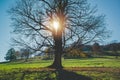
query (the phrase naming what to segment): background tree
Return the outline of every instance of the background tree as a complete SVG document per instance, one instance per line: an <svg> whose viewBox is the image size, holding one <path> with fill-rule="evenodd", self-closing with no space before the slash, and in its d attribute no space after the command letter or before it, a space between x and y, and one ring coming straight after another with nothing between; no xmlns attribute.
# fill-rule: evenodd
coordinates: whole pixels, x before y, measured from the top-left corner
<svg viewBox="0 0 120 80"><path fill-rule="evenodd" d="M111 50L115 55L117 59L119 56L118 50L119 52L120 48L120 47L119 43L112 43L109 45Z"/></svg>
<svg viewBox="0 0 120 80"><path fill-rule="evenodd" d="M94 54L100 54L101 48L99 44L100 43L95 42L92 47L93 49Z"/></svg>
<svg viewBox="0 0 120 80"><path fill-rule="evenodd" d="M10 48L12 49L9 49L6 55L5 59L11 61L17 60L16 59L15 52L14 48Z"/></svg>
<svg viewBox="0 0 120 80"><path fill-rule="evenodd" d="M61 68L62 67L61 58L63 51L63 49L67 46L71 44L76 43L74 46L75 46L80 42L84 43L82 44L90 43L91 41L102 38L100 37L104 38L105 36L106 31L104 21L104 16L100 15L97 16L95 15L96 9L95 7L90 7L90 4L86 2L88 1L86 0L18 0L15 5L9 11L10 14L13 21L14 31L12 31L16 33L21 35L18 37L22 39L14 39L14 41L15 41L20 44L20 45L29 47L30 49L37 50L42 50L47 46L53 47L54 51L55 49L54 55L55 55L53 63L50 67L59 68Z"/></svg>
<svg viewBox="0 0 120 80"><path fill-rule="evenodd" d="M20 51L15 51L16 60L17 59L21 59L21 55Z"/></svg>
<svg viewBox="0 0 120 80"><path fill-rule="evenodd" d="M33 53L29 50L31 49L22 49L20 50L21 56L22 58L25 59L26 62L30 56L31 53Z"/></svg>
<svg viewBox="0 0 120 80"><path fill-rule="evenodd" d="M47 47L49 48L46 48L44 54L45 52L45 58L52 59L53 59L53 53L54 53L52 48L51 47Z"/></svg>

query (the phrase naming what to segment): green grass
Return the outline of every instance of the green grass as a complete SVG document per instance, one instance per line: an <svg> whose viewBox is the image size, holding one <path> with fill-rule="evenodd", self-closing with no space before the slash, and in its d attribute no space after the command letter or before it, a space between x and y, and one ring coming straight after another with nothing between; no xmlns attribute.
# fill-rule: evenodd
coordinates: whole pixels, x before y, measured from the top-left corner
<svg viewBox="0 0 120 80"><path fill-rule="evenodd" d="M40 60L36 62L15 62L5 63L1 63L0 66L0 70L5 70L10 69L21 68L25 69L30 68L40 68L45 67L51 64L51 62L53 61L49 60L44 61L46 60Z"/></svg>
<svg viewBox="0 0 120 80"><path fill-rule="evenodd" d="M64 68L65 67L120 67L120 59L116 59L112 58L114 59L109 58L111 59L107 58L91 58L89 59L70 59L63 61Z"/></svg>
<svg viewBox="0 0 120 80"><path fill-rule="evenodd" d="M90 58L76 59L63 59L62 62L63 66L66 67L108 67L117 68L118 67L119 69L120 65L120 59L116 59L113 57L106 57L104 58ZM21 62L17 61L17 62L4 63L0 63L0 70L10 69L17 68L41 68L49 66L51 63L52 65L52 60L32 60L34 61L26 62Z"/></svg>
<svg viewBox="0 0 120 80"><path fill-rule="evenodd" d="M20 61L5 63L0 63L0 80L119 80L120 78L119 73L120 75L120 59L115 59L115 57L107 56L106 57L100 58L91 58L73 59L62 59L63 66L66 67L62 70L56 70L45 68L51 64L52 64L52 60L41 60L35 59L31 60L31 59L27 62Z"/></svg>
<svg viewBox="0 0 120 80"><path fill-rule="evenodd" d="M67 69L59 70L49 70L45 69L41 70L37 69L20 69L4 70L0 70L0 80L119 80L120 78L119 73L120 75L120 72L117 70L120 70L120 69L104 68L98 68L100 69L95 68L97 69L93 68L94 69L90 68L82 69L80 71L79 68L77 68L78 70L76 71L72 71L69 69L65 70Z"/></svg>

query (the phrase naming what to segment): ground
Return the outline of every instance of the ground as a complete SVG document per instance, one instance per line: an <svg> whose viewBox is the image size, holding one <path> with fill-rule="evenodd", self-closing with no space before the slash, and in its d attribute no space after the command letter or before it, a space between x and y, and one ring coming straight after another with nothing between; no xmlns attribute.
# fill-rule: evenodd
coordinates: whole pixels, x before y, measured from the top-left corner
<svg viewBox="0 0 120 80"><path fill-rule="evenodd" d="M33 59L29 60L29 62L18 61L14 62L6 63L0 63L0 80L118 80L120 79L119 74L120 76L120 59L115 59L115 57L105 56L107 57L95 58L91 58L73 59L62 59L64 68L60 70L51 69L49 68L44 68L48 66L52 63L52 60L37 60Z"/></svg>

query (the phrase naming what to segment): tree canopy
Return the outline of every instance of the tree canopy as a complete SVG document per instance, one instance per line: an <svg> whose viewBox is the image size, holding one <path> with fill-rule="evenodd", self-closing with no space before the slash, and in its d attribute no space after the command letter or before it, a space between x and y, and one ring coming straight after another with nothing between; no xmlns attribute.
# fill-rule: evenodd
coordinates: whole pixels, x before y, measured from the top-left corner
<svg viewBox="0 0 120 80"><path fill-rule="evenodd" d="M106 32L104 20L104 15L95 15L96 11L97 11L95 7L91 7L89 3L87 3L87 0L18 0L14 6L9 10L9 12L11 15L12 21L13 19L14 32L20 34L21 37L17 41L21 43L25 46L27 46L32 47L32 48L38 50L45 46L52 46L54 45L53 34L55 34L55 31L53 25L52 27L52 22L55 20L59 21L60 25L59 31L61 28L63 35L63 41L64 45L68 45L74 43L74 42L78 43L82 42L84 45L84 43L88 43L92 41L104 38ZM25 37L27 37L27 41L26 39ZM34 48L33 47L34 46Z"/></svg>

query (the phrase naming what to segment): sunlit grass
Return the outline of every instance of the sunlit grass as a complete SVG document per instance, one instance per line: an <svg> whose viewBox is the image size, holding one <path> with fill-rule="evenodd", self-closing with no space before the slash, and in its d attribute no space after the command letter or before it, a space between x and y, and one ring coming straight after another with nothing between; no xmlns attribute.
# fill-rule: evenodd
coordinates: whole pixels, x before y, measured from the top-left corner
<svg viewBox="0 0 120 80"><path fill-rule="evenodd" d="M38 68L45 67L51 64L51 61L49 60L46 61L42 60L38 62L16 62L4 63L0 64L0 70L4 69L2 70L7 69L21 68L26 68L24 69L29 68Z"/></svg>
<svg viewBox="0 0 120 80"><path fill-rule="evenodd" d="M64 67L68 68L69 67L106 67L119 68L120 66L120 59L116 59L112 57L107 57L103 58L90 58L76 59L63 59L62 62L64 63L62 63ZM0 64L0 70L3 70L17 68L26 68L24 69L31 68L41 68L49 66L51 63L52 65L52 60L32 60L34 61L26 62L17 62L3 63Z"/></svg>
<svg viewBox="0 0 120 80"><path fill-rule="evenodd" d="M62 75L69 76L61 80L75 80L76 77L81 77L84 79L82 80L87 80L86 77L88 77L92 79L93 80L119 80L120 78L119 76L120 72L120 59L115 59L115 57L111 57L107 56L108 57L100 58L90 58L72 59L62 59L63 65L65 67L62 72L61 70L60 72L54 69L44 68L50 65L54 61L50 60L42 60L36 59L30 60L27 62L22 61L18 61L6 63L0 63L0 80L32 80L38 80L36 79L42 80L46 80L47 78L51 80L60 80L57 78L61 78L60 79L64 76ZM62 77L60 76L61 74L62 76ZM69 72L70 71L72 72Z"/></svg>
<svg viewBox="0 0 120 80"><path fill-rule="evenodd" d="M114 59L100 58L91 58L89 59L72 59L64 60L63 63L64 67L120 67L120 59Z"/></svg>

